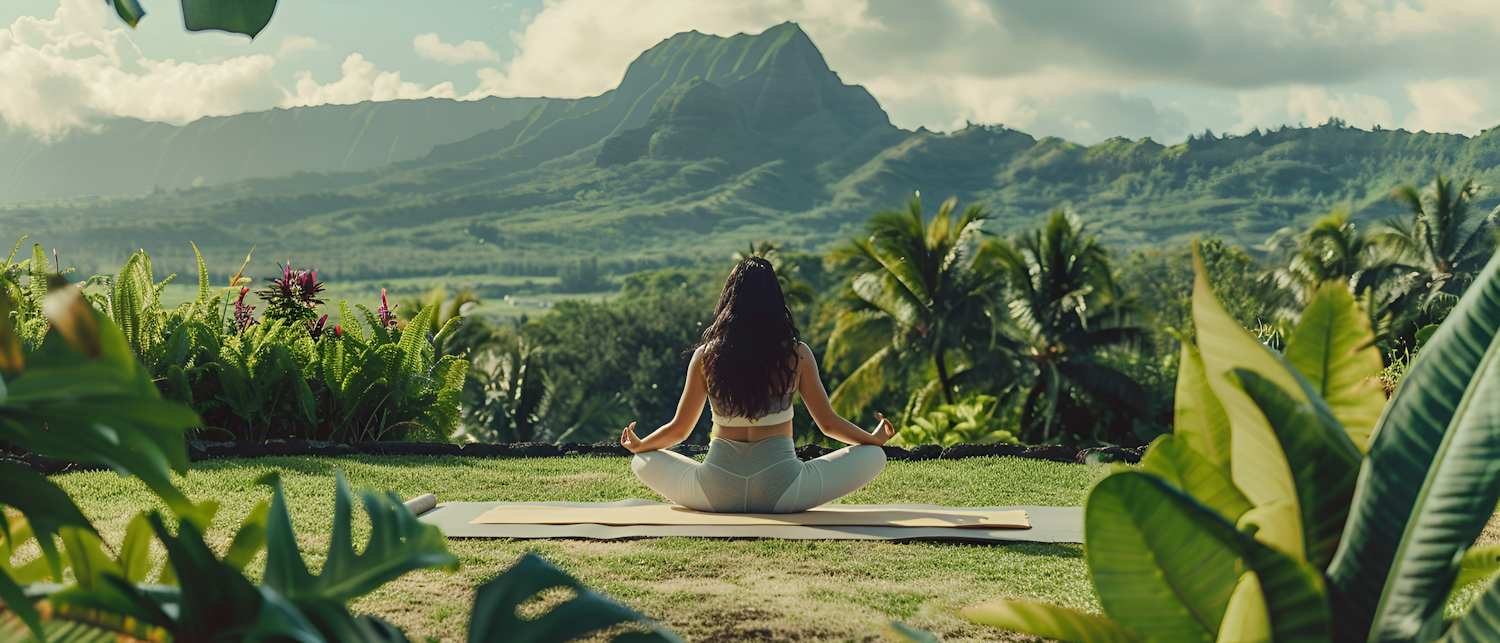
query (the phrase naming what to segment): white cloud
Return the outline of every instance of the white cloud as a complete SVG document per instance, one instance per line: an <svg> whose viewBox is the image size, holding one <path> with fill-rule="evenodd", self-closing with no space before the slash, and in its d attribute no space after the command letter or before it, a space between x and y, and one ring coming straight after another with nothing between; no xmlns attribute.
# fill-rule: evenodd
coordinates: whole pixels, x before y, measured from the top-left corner
<svg viewBox="0 0 1500 643"><path fill-rule="evenodd" d="M21 16L7 29L0 29L0 78L4 78L4 91L0 91L0 117L10 129L25 129L47 141L76 129L93 130L106 118L129 117L180 125L204 117L303 105L433 97L456 97L451 82L430 87L401 80L399 72L382 71L356 53L344 61L342 78L327 84L316 83L309 72L298 73L295 94L279 83L272 73L278 58L328 47L311 38L291 35L284 38L277 57L261 54L215 59L210 62L182 62L145 58L123 29L119 29L106 4L91 0L64 0L52 19Z"/></svg>
<svg viewBox="0 0 1500 643"><path fill-rule="evenodd" d="M625 3L596 0L550 0L523 32L512 34L516 53L508 62L478 70L479 86L468 95L583 97L613 89L635 55L677 32L692 30L724 36L757 32L785 20L799 22L845 81L866 85L900 126L951 129L970 119L1091 139L1135 132L1164 136L1186 122L1172 106L1157 106L1131 93L1151 86L1196 88L1229 96L1222 120L1248 128L1293 122L1320 123L1334 115L1360 127L1397 125L1390 96L1348 89L1356 84L1389 80L1389 75L1439 69L1458 78L1487 76L1486 62L1500 56L1500 3L1484 0L1243 0L1141 0L1124 4L1110 0L929 0L925 2L878 2L874 0L744 0L733 4L706 0L641 0ZM1424 108L1406 122L1472 129L1491 114L1480 108L1465 116L1462 104ZM1479 84L1454 94L1479 103ZM1112 116L1106 104L1122 107L1128 118Z"/></svg>
<svg viewBox="0 0 1500 643"><path fill-rule="evenodd" d="M1473 135L1500 122L1500 96L1496 89L1500 79L1493 76L1465 79L1444 79L1409 83L1406 87L1409 99L1416 109L1405 118L1404 127L1413 131L1450 132Z"/></svg>
<svg viewBox="0 0 1500 643"><path fill-rule="evenodd" d="M296 56L305 51L328 50L330 46L320 42L314 38L290 34L283 38L282 43L276 55L277 60L281 60Z"/></svg>
<svg viewBox="0 0 1500 643"><path fill-rule="evenodd" d="M104 117L121 116L180 124L207 115L231 114L274 107L287 100L287 93L271 75L274 59L265 55L242 56L210 64L145 59L121 29L106 29L110 17L105 4L88 0L64 0L52 20L21 16L8 29L0 30L0 78L4 78L5 90L0 93L0 116L10 128L25 128L48 140L75 128L90 128Z"/></svg>
<svg viewBox="0 0 1500 643"><path fill-rule="evenodd" d="M311 79L311 72L301 72L297 73L296 94L290 103L298 106L328 104L351 104L369 100L382 101L436 97L443 98L456 98L452 82L441 83L429 89L420 84L402 81L399 72L381 72L374 63L366 61L360 54L350 54L342 65L343 79L322 85Z"/></svg>
<svg viewBox="0 0 1500 643"><path fill-rule="evenodd" d="M478 61L500 61L500 54L481 41L466 40L457 45L443 42L435 32L416 36L413 43L415 52L420 57L450 65L455 65Z"/></svg>
<svg viewBox="0 0 1500 643"><path fill-rule="evenodd" d="M1284 86L1238 93L1240 104L1237 111L1241 121L1229 131L1237 133L1247 132L1254 128L1268 129L1283 124L1300 123L1309 126L1325 123L1332 117L1336 117L1355 127L1370 129L1376 126L1391 128L1396 126L1390 102L1378 97L1356 93L1330 92L1327 88L1303 85Z"/></svg>

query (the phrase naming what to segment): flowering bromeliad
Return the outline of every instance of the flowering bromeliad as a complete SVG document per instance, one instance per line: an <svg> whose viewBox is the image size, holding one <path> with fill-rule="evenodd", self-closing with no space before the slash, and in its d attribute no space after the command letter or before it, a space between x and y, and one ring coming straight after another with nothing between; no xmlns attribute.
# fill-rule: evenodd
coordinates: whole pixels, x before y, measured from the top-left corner
<svg viewBox="0 0 1500 643"><path fill-rule="evenodd" d="M386 289L382 288L381 293L381 305L377 311L377 314L380 321L386 328L396 328L398 325L398 321L394 314L393 309L388 306L386 296Z"/></svg>
<svg viewBox="0 0 1500 643"><path fill-rule="evenodd" d="M244 300L246 295L250 289L243 286L235 305L233 321L234 328L236 332L242 332L258 322L252 316L255 306L246 305Z"/></svg>
<svg viewBox="0 0 1500 643"><path fill-rule="evenodd" d="M308 324L310 329L317 320L316 307L325 301L315 296L324 290L324 285L317 281L316 270L293 270L289 263L283 267L283 277L267 279L271 285L256 292L268 305L265 316L271 319L281 319L290 323L299 322Z"/></svg>

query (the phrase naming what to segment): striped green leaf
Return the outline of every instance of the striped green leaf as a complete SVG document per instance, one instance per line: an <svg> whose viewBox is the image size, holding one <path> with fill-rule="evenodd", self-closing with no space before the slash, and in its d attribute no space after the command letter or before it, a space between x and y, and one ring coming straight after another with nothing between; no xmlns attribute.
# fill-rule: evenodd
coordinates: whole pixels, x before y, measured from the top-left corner
<svg viewBox="0 0 1500 643"><path fill-rule="evenodd" d="M1442 603L1453 580L1459 555L1478 535L1500 497L1500 364L1494 342L1500 325L1500 262L1492 260L1414 361L1376 429L1357 487L1343 541L1327 573L1334 613L1342 625L1338 640L1407 639L1432 630L1441 619Z"/></svg>
<svg viewBox="0 0 1500 643"><path fill-rule="evenodd" d="M1382 388L1374 378L1382 372L1383 365L1367 313L1361 309L1345 285L1331 281L1320 288L1304 310L1301 320L1286 346L1285 360L1306 378L1318 395L1326 401L1332 412L1361 453L1365 451L1369 436L1385 406L1386 399Z"/></svg>
<svg viewBox="0 0 1500 643"><path fill-rule="evenodd" d="M1208 382L1202 356L1196 347L1185 341L1182 347L1175 393L1174 434L1184 440L1191 449L1225 472L1231 472L1231 424Z"/></svg>

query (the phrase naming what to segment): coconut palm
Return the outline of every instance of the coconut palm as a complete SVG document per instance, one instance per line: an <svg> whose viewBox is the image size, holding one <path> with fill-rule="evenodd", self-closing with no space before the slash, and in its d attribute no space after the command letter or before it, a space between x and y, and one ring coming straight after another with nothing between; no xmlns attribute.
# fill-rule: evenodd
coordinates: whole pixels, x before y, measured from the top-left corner
<svg viewBox="0 0 1500 643"><path fill-rule="evenodd" d="M1094 236L1086 235L1078 216L1060 209L1052 212L1046 226L1008 241L994 240L985 244L983 253L1009 276L1011 332L995 344L1026 357L1031 364L1029 378L1020 388L1026 391L1021 414L1022 439L1030 444L1072 437L1060 430L1060 420L1069 423L1091 421L1085 409L1088 397L1144 414L1145 392L1138 384L1104 360L1107 349L1130 346L1144 337L1144 330L1131 324L1129 305L1117 293L1106 250Z"/></svg>
<svg viewBox="0 0 1500 643"><path fill-rule="evenodd" d="M1495 251L1500 207L1480 219L1472 210L1474 199L1482 189L1469 178L1456 186L1452 179L1438 175L1432 183L1421 189L1408 185L1394 189L1390 197L1410 208L1413 216L1409 224L1393 217L1385 223L1385 229L1373 240L1396 254L1395 269L1417 273L1422 283L1417 286L1423 293L1421 305L1424 314L1430 314L1433 301L1447 299L1441 295L1459 296Z"/></svg>
<svg viewBox="0 0 1500 643"><path fill-rule="evenodd" d="M840 413L856 411L915 371L921 374L929 365L936 380L917 389L939 391L946 403L954 404L954 375L977 343L987 343L993 335L993 268L978 260L982 223L990 217L978 203L955 216L956 198L945 200L932 220L925 219L919 197L911 199L906 210L883 211L872 218L867 239L853 241L833 253L833 260L854 272L844 296L845 309L836 322L824 357L832 363L850 364L849 374L830 396Z"/></svg>

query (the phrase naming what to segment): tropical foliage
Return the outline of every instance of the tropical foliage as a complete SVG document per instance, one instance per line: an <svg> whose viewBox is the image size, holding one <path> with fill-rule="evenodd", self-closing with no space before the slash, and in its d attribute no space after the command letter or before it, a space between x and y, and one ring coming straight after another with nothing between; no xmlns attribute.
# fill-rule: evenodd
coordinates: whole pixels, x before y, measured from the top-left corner
<svg viewBox="0 0 1500 643"><path fill-rule="evenodd" d="M323 288L314 271L286 269L259 293L267 311L259 320L254 317L256 306L246 302L247 286L213 289L205 263L198 258L198 287L194 299L168 310L160 299L173 274L157 282L149 254L135 253L116 275L93 277L75 287L54 270L40 246L33 246L32 258L15 264L13 253L0 275L23 354L41 350L48 325L44 304L50 292L61 289L81 292L86 301L118 327L126 345L164 396L191 406L203 420L195 430L200 437L245 440L297 438L351 442L381 439L418 439L444 442L458 425L460 399L467 369L466 360L437 351L462 323L454 317L430 336L436 305L418 310L403 331L384 302L376 313L358 305L359 315L340 301L339 324L330 326L317 295ZM244 281L238 275L230 280L236 286Z"/></svg>
<svg viewBox="0 0 1500 643"><path fill-rule="evenodd" d="M278 475L273 472L259 479L273 491L238 527L225 553L217 555L204 538L219 508L215 500L192 501L173 485L171 474L188 474L183 432L201 423L189 407L163 398L122 330L61 275L51 274L43 304L49 329L37 350L25 353L4 300L0 300L0 440L39 455L98 464L138 477L162 500L170 515L154 509L136 514L118 548L110 548L68 495L47 478L16 462L0 462L0 634L7 640L126 640L181 640L406 641L399 629L375 616L350 614L347 603L414 569L458 567L439 529L420 522L394 495L360 492L369 523L368 538L355 552L351 493L341 472L337 473L333 528L319 572L312 574L300 551ZM636 627L635 640L674 641L679 639L643 616L580 587L576 581L532 555L478 590L469 641L559 640L594 631ZM574 590L577 595L534 621L515 619L517 605L554 586ZM257 586L243 572L263 548L266 568ZM150 556L155 540L166 550L166 564L156 573Z"/></svg>
<svg viewBox="0 0 1500 643"><path fill-rule="evenodd" d="M979 205L970 205L961 215L955 215L956 199L946 200L930 220L924 218L920 198L912 198L906 210L881 212L872 217L869 238L853 240L830 256L850 273L846 310L839 315L829 340L825 360L849 373L830 396L835 410L850 416L888 389L912 382L916 385L909 408L920 406L920 400L936 393L947 405L956 402L956 375L968 368L973 354L988 347L994 334L985 325L996 313L994 270L980 252L983 222L989 217Z"/></svg>
<svg viewBox="0 0 1500 643"><path fill-rule="evenodd" d="M940 445L1006 443L1015 444L1019 442L1008 427L1014 427L1014 419L996 414L1011 410L1002 406L999 399L986 395L974 395L955 404L939 405L921 416L912 418L888 444L893 446L912 447L931 444Z"/></svg>
<svg viewBox="0 0 1500 643"><path fill-rule="evenodd" d="M1141 469L1118 469L1092 489L1085 508L1086 559L1107 619L1029 602L1003 601L972 607L963 613L978 622L1066 641L1242 641L1487 640L1495 638L1500 587L1490 587L1457 622L1445 620L1444 608L1451 593L1498 570L1493 548L1469 549L1500 500L1500 479L1486 473L1500 451L1500 426L1488 401L1496 398L1500 372L1494 365L1500 322L1500 261L1493 260L1417 357L1383 415L1384 397L1371 378L1382 369L1367 316L1341 282L1318 288L1282 355L1267 348L1231 318L1212 295L1200 263L1193 301L1197 345L1185 345L1178 385L1176 433L1154 442Z"/></svg>

